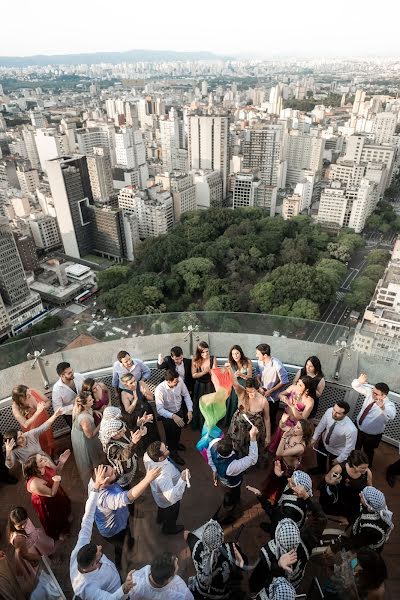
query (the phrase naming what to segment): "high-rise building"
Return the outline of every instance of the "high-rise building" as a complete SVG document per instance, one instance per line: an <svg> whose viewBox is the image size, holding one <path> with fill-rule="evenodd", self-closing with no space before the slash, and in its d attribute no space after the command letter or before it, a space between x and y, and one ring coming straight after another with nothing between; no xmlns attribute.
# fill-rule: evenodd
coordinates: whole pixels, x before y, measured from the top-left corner
<svg viewBox="0 0 400 600"><path fill-rule="evenodd" d="M363 107L364 101L365 103L366 92L360 89L359 88L356 92L354 102L353 101L352 114L354 115L358 115L361 111Z"/></svg>
<svg viewBox="0 0 400 600"><path fill-rule="evenodd" d="M398 120L398 114L391 112L380 112L375 115L373 122L373 126L372 131L374 135L376 144L389 144L393 143L393 137L395 133Z"/></svg>
<svg viewBox="0 0 400 600"><path fill-rule="evenodd" d="M282 210L282 217L286 220L294 217L300 214L301 196L297 194L294 194L287 196L283 199Z"/></svg>
<svg viewBox="0 0 400 600"><path fill-rule="evenodd" d="M62 244L58 226L56 217L44 214L35 214L30 215L29 225L36 248L43 250L46 252L54 248L60 247Z"/></svg>
<svg viewBox="0 0 400 600"><path fill-rule="evenodd" d="M275 186L270 186L255 178L254 174L244 173L235 174L233 190L233 208L254 207L262 208L267 210L270 216L274 216L276 207L277 189Z"/></svg>
<svg viewBox="0 0 400 600"><path fill-rule="evenodd" d="M330 188L326 188L321 194L317 217L316 218L317 222L332 225L338 227L348 227L354 229L355 233L360 233L363 229L367 219L373 211L376 205L378 199L376 193L376 184L366 179L362 179L359 186L349 187L344 186L338 181L333 181Z"/></svg>
<svg viewBox="0 0 400 600"><path fill-rule="evenodd" d="M168 116L160 119L160 133L161 141L162 159L164 170L168 172L179 168L179 156L178 152L180 147L180 133L179 122L174 109L171 109Z"/></svg>
<svg viewBox="0 0 400 600"><path fill-rule="evenodd" d="M46 128L48 124L46 117L44 116L42 112L35 110L31 110L29 114L31 121L32 126L36 129L41 128Z"/></svg>
<svg viewBox="0 0 400 600"><path fill-rule="evenodd" d="M196 210L196 188L193 181L193 175L177 171L165 174L164 176L156 176L156 184L160 183L163 189L171 192L173 199L174 215L175 221L179 221L182 214L191 211Z"/></svg>
<svg viewBox="0 0 400 600"><path fill-rule="evenodd" d="M40 267L35 245L34 241L32 237L28 235L19 234L14 232L13 233L17 248L25 272L37 271Z"/></svg>
<svg viewBox="0 0 400 600"><path fill-rule="evenodd" d="M124 210L124 213L134 214L137 220L140 240L150 237L155 237L167 233L172 227L174 223L173 201L170 192L161 189L161 186L154 186L145 190L136 190L133 188L125 188L120 191L118 198L119 207Z"/></svg>
<svg viewBox="0 0 400 600"><path fill-rule="evenodd" d="M223 182L221 174L219 171L205 170L192 171L196 192L196 208L198 209L219 208L223 206Z"/></svg>
<svg viewBox="0 0 400 600"><path fill-rule="evenodd" d="M59 133L55 128L49 128L45 129L37 129L34 135L38 154L42 171L47 172L47 161L65 155L69 154L70 150L68 137L64 134Z"/></svg>
<svg viewBox="0 0 400 600"><path fill-rule="evenodd" d="M279 117L281 111L283 108L283 88L282 84L279 84L271 89L270 92L268 110L270 114L278 115Z"/></svg>
<svg viewBox="0 0 400 600"><path fill-rule="evenodd" d="M23 300L29 296L29 290L24 271L13 234L6 218L0 216L0 293L6 305L13 305Z"/></svg>
<svg viewBox="0 0 400 600"><path fill-rule="evenodd" d="M91 252L92 246L91 224L85 208L88 204L92 204L92 195L86 157L79 155L72 155L50 160L47 164L47 172L65 253L72 257L78 258Z"/></svg>
<svg viewBox="0 0 400 600"><path fill-rule="evenodd" d="M284 187L286 180L286 164L284 157L286 130L284 124L276 124L261 123L245 130L243 145L243 169L248 170L258 175L259 179L265 184L279 188Z"/></svg>
<svg viewBox="0 0 400 600"><path fill-rule="evenodd" d="M35 135L35 131L33 127L25 125L22 131L23 138L24 140L28 158L32 168L35 169L40 169L41 166L37 149L36 144Z"/></svg>
<svg viewBox="0 0 400 600"><path fill-rule="evenodd" d="M92 205L87 208L92 225L93 246L92 249L96 253L111 259L121 262L126 254L124 229L123 220L123 210L112 208L113 207L97 206Z"/></svg>
<svg viewBox="0 0 400 600"><path fill-rule="evenodd" d="M7 310L0 294L0 339L2 340L9 336L11 331L12 327Z"/></svg>
<svg viewBox="0 0 400 600"><path fill-rule="evenodd" d="M100 201L108 198L113 193L113 183L111 163L108 151L107 149L100 147L93 147L93 155L87 155L87 159L88 171L94 200Z"/></svg>
<svg viewBox="0 0 400 600"><path fill-rule="evenodd" d="M115 164L115 128L113 124L94 121L88 127L76 130L76 135L79 153L86 155L93 154L93 147L101 147L108 150L112 164Z"/></svg>
<svg viewBox="0 0 400 600"><path fill-rule="evenodd" d="M295 185L301 177L301 173L302 169L307 169L311 171L315 174L319 174L322 168L323 154L325 146L325 142L324 138L312 136L308 133L304 133L297 130L292 130L289 135L287 141L287 173L286 184L291 185Z"/></svg>
<svg viewBox="0 0 400 600"><path fill-rule="evenodd" d="M189 160L189 166L191 170L211 170L220 172L223 184L223 200L227 195L227 188L229 168L229 118L226 116L214 116L210 115L204 116L191 115L189 118L189 133L188 138Z"/></svg>
<svg viewBox="0 0 400 600"><path fill-rule="evenodd" d="M20 164L17 168L17 175L21 190L24 194L35 193L37 187L38 188L40 183L38 173L36 169L33 169L25 164Z"/></svg>
<svg viewBox="0 0 400 600"><path fill-rule="evenodd" d="M140 131L136 131L129 127L123 127L115 134L116 150L116 160L118 165L124 166L130 169L137 168L141 165L146 164L146 152L142 134Z"/></svg>

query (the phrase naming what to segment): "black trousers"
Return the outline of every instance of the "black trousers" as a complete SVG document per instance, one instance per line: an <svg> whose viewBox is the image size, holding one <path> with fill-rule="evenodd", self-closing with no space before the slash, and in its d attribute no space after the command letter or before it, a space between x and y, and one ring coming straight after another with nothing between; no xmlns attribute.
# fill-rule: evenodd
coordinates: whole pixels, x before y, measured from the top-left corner
<svg viewBox="0 0 400 600"><path fill-rule="evenodd" d="M122 561L122 556L124 548L128 550L132 549L134 543L134 539L131 534L129 521L125 529L110 537L102 536L106 541L110 543L114 546L115 558L115 564L118 571L121 571Z"/></svg>
<svg viewBox="0 0 400 600"><path fill-rule="evenodd" d="M179 514L180 506L180 500L178 502L168 507L164 508L158 507L157 522L161 524L163 533L173 532L176 527L176 522Z"/></svg>
<svg viewBox="0 0 400 600"><path fill-rule="evenodd" d="M330 453L329 453L325 446L321 436L318 446L318 450L321 452L316 452L317 456L317 463L319 471L324 474L328 472L332 467L333 460L334 460L338 457ZM327 466L327 461L328 463L328 469ZM319 453L323 452L324 454ZM327 456L323 455L326 454Z"/></svg>
<svg viewBox="0 0 400 600"><path fill-rule="evenodd" d="M166 444L169 449L171 454L176 454L178 449L178 445L180 440L182 428L177 425L172 418L167 418L161 417L164 428L166 440ZM185 420L185 413L182 407L176 414Z"/></svg>
<svg viewBox="0 0 400 600"><path fill-rule="evenodd" d="M279 409L279 401L276 401L268 400L269 404L269 412L271 428L271 432L273 432L276 428L276 424L277 416Z"/></svg>
<svg viewBox="0 0 400 600"><path fill-rule="evenodd" d="M212 518L222 524L234 521L233 515L237 506L239 505L241 497L241 485L235 487L231 488L225 487L226 492L225 492L223 501L222 503L214 514Z"/></svg>
<svg viewBox="0 0 400 600"><path fill-rule="evenodd" d="M388 474L393 476L400 475L400 459L388 466L387 472Z"/></svg>
<svg viewBox="0 0 400 600"><path fill-rule="evenodd" d="M379 446L383 434L369 434L358 430L358 434L357 438L356 447L358 449L363 449L368 457L369 467L371 468L373 462L374 454L375 449Z"/></svg>
<svg viewBox="0 0 400 600"><path fill-rule="evenodd" d="M8 480L9 475L9 471L5 465L5 457L3 451L3 436L0 432L0 481L4 482Z"/></svg>

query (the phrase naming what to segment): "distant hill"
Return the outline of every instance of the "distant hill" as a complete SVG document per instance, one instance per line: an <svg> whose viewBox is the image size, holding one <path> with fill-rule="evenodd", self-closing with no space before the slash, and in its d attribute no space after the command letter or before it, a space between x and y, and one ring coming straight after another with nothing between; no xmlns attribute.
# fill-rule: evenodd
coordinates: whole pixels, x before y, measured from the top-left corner
<svg viewBox="0 0 400 600"><path fill-rule="evenodd" d="M126 62L133 62L142 61L153 62L183 60L215 60L227 58L208 52L188 52L168 51L136 49L123 52L104 52L58 55L39 55L20 57L10 57L4 56L0 57L0 66L9 67L41 66L52 65L69 65L88 64L109 63L116 64Z"/></svg>

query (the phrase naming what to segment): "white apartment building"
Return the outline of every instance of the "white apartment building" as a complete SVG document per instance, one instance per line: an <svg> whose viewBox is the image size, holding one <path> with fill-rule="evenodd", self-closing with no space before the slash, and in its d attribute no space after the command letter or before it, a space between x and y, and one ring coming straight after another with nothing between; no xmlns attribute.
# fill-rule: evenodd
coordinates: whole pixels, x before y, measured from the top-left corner
<svg viewBox="0 0 400 600"><path fill-rule="evenodd" d="M61 134L54 128L48 128L46 129L37 129L34 135L39 159L42 171L47 172L47 161L68 154L70 151L68 138L65 134Z"/></svg>
<svg viewBox="0 0 400 600"><path fill-rule="evenodd" d="M199 170L195 171L191 171L196 190L196 208L200 209L217 208L222 207L223 203L223 192L224 184L220 171L204 170Z"/></svg>
<svg viewBox="0 0 400 600"><path fill-rule="evenodd" d="M21 190L25 194L35 193L36 188L40 185L38 173L36 169L29 168L24 165L19 165L17 168L17 175Z"/></svg>
<svg viewBox="0 0 400 600"><path fill-rule="evenodd" d="M283 199L282 210L282 217L286 220L296 216L300 214L300 208L302 199L300 195L296 194L291 194L293 195L288 196Z"/></svg>
<svg viewBox="0 0 400 600"><path fill-rule="evenodd" d="M84 155L93 154L93 147L101 147L108 150L112 164L115 164L116 159L115 152L115 128L113 124L109 123L104 123L96 121L88 121L86 128L76 130L76 136L78 144L79 153Z"/></svg>
<svg viewBox="0 0 400 600"><path fill-rule="evenodd" d="M108 150L102 147L93 147L93 154L87 156L88 171L94 200L104 200L109 198L113 191L113 183L111 163Z"/></svg>
<svg viewBox="0 0 400 600"><path fill-rule="evenodd" d="M145 190L136 190L133 188L125 188L121 190L118 196L118 206L126 213L132 214L136 217L140 239L144 239L150 237L156 237L166 233L173 227L174 221L173 199L169 191L162 190L160 186L154 186Z"/></svg>
<svg viewBox="0 0 400 600"><path fill-rule="evenodd" d="M48 124L46 117L39 111L30 110L29 114L31 121L32 126L37 129L40 128L46 128Z"/></svg>
<svg viewBox="0 0 400 600"><path fill-rule="evenodd" d="M234 177L233 196L233 208L252 207L262 208L268 211L269 216L274 216L276 207L277 187L270 186L255 178L254 174L239 173Z"/></svg>
<svg viewBox="0 0 400 600"><path fill-rule="evenodd" d="M136 131L129 127L123 127L115 134L116 152L116 158L117 164L130 168L136 168L146 163L146 151L141 131Z"/></svg>
<svg viewBox="0 0 400 600"><path fill-rule="evenodd" d="M391 259L382 278L378 282L370 305L366 308L361 322L357 325L352 347L359 352L386 359L400 362L400 240L397 240L393 250Z"/></svg>
<svg viewBox="0 0 400 600"><path fill-rule="evenodd" d="M191 211L196 210L196 187L195 187L192 174L182 173L178 171L174 171L174 172L156 176L155 180L156 184L160 184L162 189L170 191L172 195L173 199L174 213L175 221L179 221L182 214Z"/></svg>
<svg viewBox="0 0 400 600"><path fill-rule="evenodd" d="M338 181L333 181L330 188L326 188L321 194L317 217L316 218L317 222L338 227L348 227L354 229L355 233L359 233L363 230L366 221L375 208L377 200L376 189L376 184L366 179L362 179L359 186L348 187L344 186Z"/></svg>
<svg viewBox="0 0 400 600"><path fill-rule="evenodd" d="M384 189L390 184L394 163L395 153L395 149L393 146L386 144L374 144L368 143L368 139L366 136L358 135L354 135L347 138L346 145L346 151L343 160L353 162L357 164L364 163L383 163L386 167L386 178L384 184Z"/></svg>
<svg viewBox="0 0 400 600"><path fill-rule="evenodd" d="M33 127L25 125L23 128L22 133L25 144L26 149L28 158L32 168L35 169L40 169L41 166L37 149L36 144L35 135L35 131Z"/></svg>
<svg viewBox="0 0 400 600"><path fill-rule="evenodd" d="M167 172L180 168L179 162L179 156L178 152L180 147L180 140L179 121L175 113L174 109L171 109L169 113L168 117L161 117L159 122L160 130L162 159L164 170Z"/></svg>
<svg viewBox="0 0 400 600"><path fill-rule="evenodd" d="M287 173L286 184L291 185L295 185L299 179L299 171L306 169L311 171L315 174L319 174L321 170L325 145L325 140L321 137L316 137L298 130L292 130L288 135L286 156L287 162Z"/></svg>
<svg viewBox="0 0 400 600"><path fill-rule="evenodd" d="M378 112L375 116L373 120L372 132L374 135L376 145L377 144L393 144L393 139L398 121L398 113L390 112Z"/></svg>
<svg viewBox="0 0 400 600"><path fill-rule="evenodd" d="M49 215L41 214L31 214L29 221L29 225L36 247L45 251L46 252L54 248L61 246L61 238L56 218Z"/></svg>
<svg viewBox="0 0 400 600"><path fill-rule="evenodd" d="M211 170L219 172L221 175L223 185L222 192L224 200L227 194L227 182L229 167L229 118L225 116L201 115L203 116L191 115L189 119L188 147L189 153L189 166L191 170Z"/></svg>

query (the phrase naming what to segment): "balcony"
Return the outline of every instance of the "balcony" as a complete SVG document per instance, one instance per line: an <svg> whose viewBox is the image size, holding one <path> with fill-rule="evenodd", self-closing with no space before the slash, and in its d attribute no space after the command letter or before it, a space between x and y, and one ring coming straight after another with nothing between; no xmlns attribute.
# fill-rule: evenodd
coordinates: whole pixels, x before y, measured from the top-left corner
<svg viewBox="0 0 400 600"><path fill-rule="evenodd" d="M162 379L162 373L155 368L158 353L167 354L172 346L181 346L186 356L191 356L198 340L206 340L222 365L225 361L230 347L237 342L247 355L254 358L256 345L263 342L271 344L272 354L284 361L291 378L309 355L317 355L321 361L327 384L319 405L318 417L338 399L346 399L351 407L351 418L358 414L363 399L351 387L351 381L364 371L372 382L385 381L391 389L390 397L398 407L398 417L388 425L385 438L377 454L373 470L374 484L386 494L389 509L397 510L400 491L400 481L392 491L384 479L386 466L398 458L397 450L400 439L400 381L398 364L362 354L351 349L351 332L347 327L305 320L258 314L197 312L190 313L156 314L111 320L103 316L78 323L74 327L4 344L0 348L0 432L17 425L11 413L11 388L19 382L43 390L50 390L57 378L56 364L68 360L76 371L101 380L111 388L111 370L118 351L123 349L145 361L151 368L150 386L153 390ZM187 445L186 462L193 472L195 490L185 495L182 505L180 521L189 529L197 528L214 512L222 495L221 489L210 486L210 471L194 447L200 435L185 429L182 440ZM183 539L179 536L173 539L161 536L154 522L154 504L149 492L137 504L134 523L136 543L131 563L138 569L151 560L152 555L161 548L177 553L180 558L180 573L185 580L194 572ZM62 549L63 560L54 569L67 597L71 597L68 573L65 567L77 535L85 497L71 456L62 483L73 502L74 524L72 537ZM243 491L244 516L234 526L226 530L227 540L233 539L234 528L243 522L247 524L240 543L253 561L257 556L259 547L266 542L266 535L258 528L258 522L263 519L263 513L249 492ZM400 537L396 528L383 552L393 579L387 585L387 598L398 598L400 583L397 565L400 552ZM18 486L2 486L3 507L0 516L5 519L9 510L19 503L30 509L29 499L18 469L20 481ZM58 419L55 429L58 445L64 449L70 442L62 419ZM259 485L262 479L262 472L246 474L246 484ZM312 452L304 459L306 468L313 462ZM106 555L113 557L111 546L104 544ZM35 358L44 349L43 357ZM96 534L94 539L103 544Z"/></svg>

